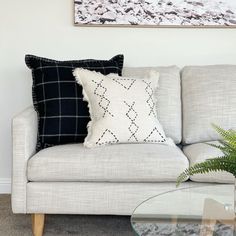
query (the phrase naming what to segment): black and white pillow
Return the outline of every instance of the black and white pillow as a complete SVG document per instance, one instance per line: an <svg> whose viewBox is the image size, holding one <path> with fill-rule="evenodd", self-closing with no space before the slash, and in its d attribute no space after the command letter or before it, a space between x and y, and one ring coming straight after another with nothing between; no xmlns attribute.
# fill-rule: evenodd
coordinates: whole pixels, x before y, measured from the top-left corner
<svg viewBox="0 0 236 236"><path fill-rule="evenodd" d="M26 55L25 58L26 65L32 70L33 84L32 90L34 107L38 114L38 132L37 151L44 148L55 145L78 142L83 142L87 134L87 125L90 119L87 104L82 98L82 87L77 84L73 75L72 72L74 68L79 67L99 72L105 75L112 73L115 73L121 76L123 65L123 55L118 55L109 60L96 60L92 59L67 61L60 61L39 57L32 55Z"/></svg>
<svg viewBox="0 0 236 236"><path fill-rule="evenodd" d="M157 143L173 145L173 143L170 139L166 137L162 127L157 118L156 103L154 93L158 86L159 73L151 70L148 78L139 79L119 76L114 74L111 74L106 76L96 72L80 68L76 68L74 74L78 83L82 85L83 89L84 100L88 101L91 120L88 125L88 134L84 142L85 146L90 148L108 144L123 143Z"/></svg>

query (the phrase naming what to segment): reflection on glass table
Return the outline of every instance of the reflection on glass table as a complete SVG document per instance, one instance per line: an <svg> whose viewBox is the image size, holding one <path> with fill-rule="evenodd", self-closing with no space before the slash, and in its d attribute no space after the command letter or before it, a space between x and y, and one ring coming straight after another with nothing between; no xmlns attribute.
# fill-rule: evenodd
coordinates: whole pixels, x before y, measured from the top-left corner
<svg viewBox="0 0 236 236"><path fill-rule="evenodd" d="M181 189L164 193L150 198L139 205L134 211L131 217L132 228L137 236L175 236L173 235L182 236L236 236L235 230L234 195L234 185L226 185L220 184L218 185L214 185Z"/></svg>

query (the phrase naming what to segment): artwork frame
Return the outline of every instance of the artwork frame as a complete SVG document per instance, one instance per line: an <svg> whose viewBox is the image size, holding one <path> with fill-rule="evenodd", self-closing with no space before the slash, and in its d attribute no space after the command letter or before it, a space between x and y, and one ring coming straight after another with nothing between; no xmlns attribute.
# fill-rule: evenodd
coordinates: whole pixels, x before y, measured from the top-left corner
<svg viewBox="0 0 236 236"><path fill-rule="evenodd" d="M236 27L236 1L235 3L235 7L231 12L230 8L229 10L233 16L231 22L234 22L231 24L212 24L212 22L210 22L210 24L179 24L130 24L121 23L123 24L111 22L113 23L106 23L92 22L94 23L83 21L78 21L79 15L82 15L80 10L79 12L78 9L78 5L76 4L82 4L87 1L94 1L92 0L74 0L74 26L87 27L127 27L148 28L228 28L235 29ZM115 2L120 0L100 0L94 2L104 2L108 1ZM146 1L144 0L122 0L125 1L129 2L133 1L140 2ZM172 1L177 1L188 2L192 0L169 0ZM223 0L223 4L226 1L230 2L235 0ZM209 1L207 0L200 0L196 1L192 1L194 2L203 1ZM161 1L159 0L145 0L148 1ZM222 2L222 0L211 0L214 1L218 1ZM163 1L167 1L165 0L160 0ZM216 18L217 20L217 16L216 14ZM107 5L104 6L107 7Z"/></svg>

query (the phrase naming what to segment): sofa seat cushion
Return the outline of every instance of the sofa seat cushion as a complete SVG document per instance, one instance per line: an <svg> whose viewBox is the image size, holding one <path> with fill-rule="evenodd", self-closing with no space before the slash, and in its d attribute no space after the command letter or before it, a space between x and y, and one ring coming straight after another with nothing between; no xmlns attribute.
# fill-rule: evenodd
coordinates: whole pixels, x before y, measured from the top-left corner
<svg viewBox="0 0 236 236"><path fill-rule="evenodd" d="M82 144L69 144L51 147L40 151L31 158L28 163L28 181L81 181L114 182L156 182L175 181L178 175L190 165L187 158L177 146L169 146L161 144L122 144L90 149L85 148Z"/></svg>
<svg viewBox="0 0 236 236"><path fill-rule="evenodd" d="M219 149L212 147L206 143L196 143L198 144L194 144L186 146L183 149L184 154L188 157L191 166L197 163L205 161L207 159L223 156L223 154ZM203 174L197 174L190 177L191 180L198 182L207 182L226 183L231 183L235 180L232 174L225 172L209 172L211 173ZM219 145L219 141L215 141L211 142L207 143L211 143Z"/></svg>

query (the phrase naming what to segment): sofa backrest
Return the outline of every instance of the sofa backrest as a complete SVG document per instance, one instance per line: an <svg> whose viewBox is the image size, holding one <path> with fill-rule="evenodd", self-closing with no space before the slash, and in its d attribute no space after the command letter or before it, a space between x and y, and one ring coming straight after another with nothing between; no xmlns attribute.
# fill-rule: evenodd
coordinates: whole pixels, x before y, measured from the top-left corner
<svg viewBox="0 0 236 236"><path fill-rule="evenodd" d="M215 140L219 139L219 137L210 124L214 123L226 129L236 129L236 66L232 65L217 65L213 66L189 66L182 69L182 95L183 117L183 143L188 144Z"/></svg>
<svg viewBox="0 0 236 236"><path fill-rule="evenodd" d="M158 71L160 73L159 84L159 88L156 94L157 102L157 108L158 118L163 127L167 137L172 138L176 144L180 143L182 135L181 106L181 101L180 78L180 71L178 67L174 66L168 67L127 67L123 69L123 76L133 77L140 78L146 77L151 69Z"/></svg>

